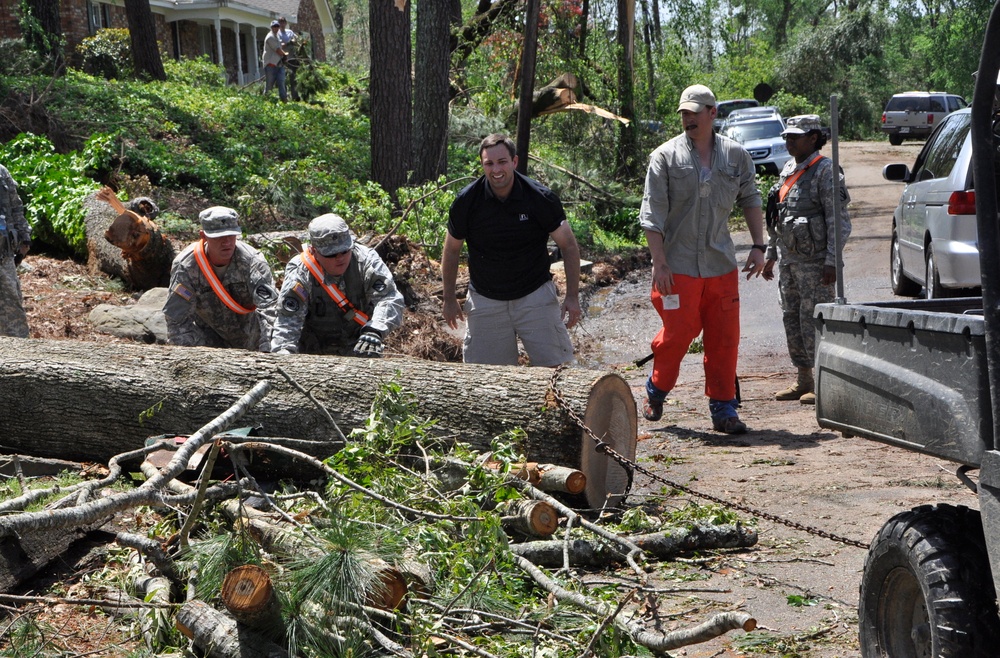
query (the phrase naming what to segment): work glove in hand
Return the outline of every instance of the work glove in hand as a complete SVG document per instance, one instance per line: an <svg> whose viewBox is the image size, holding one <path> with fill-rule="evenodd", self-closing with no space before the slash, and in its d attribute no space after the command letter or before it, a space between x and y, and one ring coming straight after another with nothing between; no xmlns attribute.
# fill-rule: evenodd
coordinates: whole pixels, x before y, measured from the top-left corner
<svg viewBox="0 0 1000 658"><path fill-rule="evenodd" d="M384 347L380 334L373 330L364 330L353 349L356 356L364 357L381 358Z"/></svg>
<svg viewBox="0 0 1000 658"><path fill-rule="evenodd" d="M281 349L273 353L280 355L289 355L293 353L286 349Z"/></svg>

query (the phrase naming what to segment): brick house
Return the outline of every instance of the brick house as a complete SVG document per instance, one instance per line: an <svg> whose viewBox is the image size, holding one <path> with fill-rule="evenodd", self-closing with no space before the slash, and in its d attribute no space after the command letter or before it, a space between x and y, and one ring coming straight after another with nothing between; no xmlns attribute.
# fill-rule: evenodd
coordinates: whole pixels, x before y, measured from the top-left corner
<svg viewBox="0 0 1000 658"><path fill-rule="evenodd" d="M280 16L286 17L289 25L298 35L309 35L313 59L324 61L326 57L323 35L333 30L333 19L326 0L149 0L156 24L157 38L163 56L178 59L208 55L212 61L223 65L231 83L242 84L255 80L263 75L260 59L264 39L270 29L270 22ZM76 61L76 49L85 37L95 34L98 29L109 27L128 27L123 0L61 0L60 15L68 61ZM20 32L16 17L19 0L0 0L0 35L19 36Z"/></svg>

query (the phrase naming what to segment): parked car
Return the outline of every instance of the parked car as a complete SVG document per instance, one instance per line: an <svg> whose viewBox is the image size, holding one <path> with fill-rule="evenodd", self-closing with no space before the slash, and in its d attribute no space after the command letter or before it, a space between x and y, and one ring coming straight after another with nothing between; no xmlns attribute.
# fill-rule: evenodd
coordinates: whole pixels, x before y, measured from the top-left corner
<svg viewBox="0 0 1000 658"><path fill-rule="evenodd" d="M926 92L912 91L893 95L888 102L882 115L881 130L887 134L891 144L900 145L905 138L925 139L943 119L951 113L969 106L962 96L941 92Z"/></svg>
<svg viewBox="0 0 1000 658"><path fill-rule="evenodd" d="M770 118L776 118L784 121L779 111L775 106L760 106L755 107L740 109L732 111L725 120L724 125L731 124L753 119Z"/></svg>
<svg viewBox="0 0 1000 658"><path fill-rule="evenodd" d="M735 110L759 106L759 102L753 99L736 99L732 100L719 101L716 105L717 113L714 123L714 130L718 133L729 114Z"/></svg>
<svg viewBox="0 0 1000 658"><path fill-rule="evenodd" d="M749 119L725 125L720 134L740 142L750 154L758 173L770 174L774 175L778 174L787 162L791 159L781 134L785 127L784 122L779 118L765 118Z"/></svg>
<svg viewBox="0 0 1000 658"><path fill-rule="evenodd" d="M927 298L946 297L964 289L972 289L980 286L980 268L972 168L971 110L963 109L947 116L938 126L924 145L911 170L907 165L897 163L884 166L883 178L906 183L893 217L890 253L890 273L892 290L896 295L918 296L922 287Z"/></svg>

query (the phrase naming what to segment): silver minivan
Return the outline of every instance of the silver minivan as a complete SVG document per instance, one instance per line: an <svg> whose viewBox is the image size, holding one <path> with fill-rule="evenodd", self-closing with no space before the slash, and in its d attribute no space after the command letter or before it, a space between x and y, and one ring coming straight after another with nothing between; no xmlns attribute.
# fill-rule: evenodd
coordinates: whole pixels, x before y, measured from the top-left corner
<svg viewBox="0 0 1000 658"><path fill-rule="evenodd" d="M883 178L906 183L893 217L890 259L891 290L897 295L918 296L922 288L927 299L973 292L969 289L981 286L975 205L975 196L972 174L971 109L963 109L949 115L929 137L911 169L906 164L888 164L883 170Z"/></svg>

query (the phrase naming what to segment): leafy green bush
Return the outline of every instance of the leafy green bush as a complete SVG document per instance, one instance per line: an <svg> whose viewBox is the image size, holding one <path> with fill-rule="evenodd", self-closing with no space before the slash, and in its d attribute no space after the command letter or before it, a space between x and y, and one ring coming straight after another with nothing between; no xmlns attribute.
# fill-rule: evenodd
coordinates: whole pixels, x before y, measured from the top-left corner
<svg viewBox="0 0 1000 658"><path fill-rule="evenodd" d="M164 58L163 63L165 72L169 81L192 87L204 87L213 88L226 84L226 74L223 67L212 62L208 56L204 54L196 58L184 58L180 60L175 60L171 58Z"/></svg>
<svg viewBox="0 0 1000 658"><path fill-rule="evenodd" d="M27 49L22 39L0 39L0 75L22 76L40 70L42 66L41 57L34 51Z"/></svg>
<svg viewBox="0 0 1000 658"><path fill-rule="evenodd" d="M0 158L7 166L19 187L19 191L25 203L25 214L33 232L33 237L59 250L83 257L86 253L86 242L83 203L85 197L98 189L98 185L84 173L88 164L99 160L105 141L100 137L94 140L95 148L90 152L85 148L84 154L58 154L48 138L29 134L22 134L0 147Z"/></svg>
<svg viewBox="0 0 1000 658"><path fill-rule="evenodd" d="M89 74L109 80L131 78L134 72L131 56L131 48L129 30L120 28L105 28L97 31L95 35L84 38L77 49L82 57L84 71Z"/></svg>

